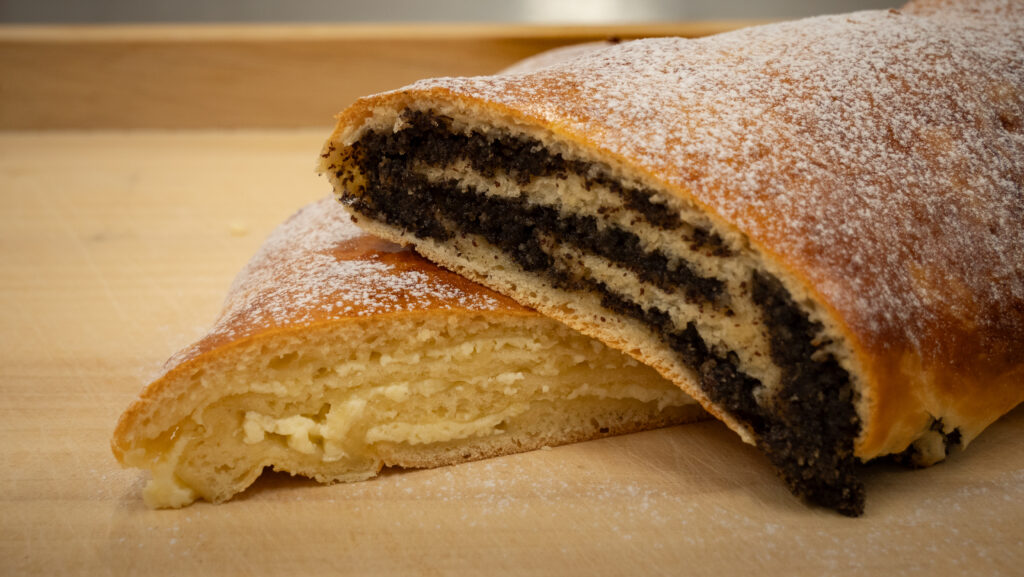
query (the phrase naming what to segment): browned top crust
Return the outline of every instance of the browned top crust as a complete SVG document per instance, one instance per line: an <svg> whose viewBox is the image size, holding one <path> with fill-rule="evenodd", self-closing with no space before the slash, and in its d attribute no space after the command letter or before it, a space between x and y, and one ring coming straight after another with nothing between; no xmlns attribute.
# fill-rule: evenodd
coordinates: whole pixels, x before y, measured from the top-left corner
<svg viewBox="0 0 1024 577"><path fill-rule="evenodd" d="M210 351L255 337L263 338L277 332L363 317L441 311L487 312L501 314L533 315L537 313L502 295L434 265L407 248L370 236L353 224L349 215L332 198L325 198L301 209L275 230L233 282L217 322L202 339L173 356L164 366L168 371Z"/></svg>
<svg viewBox="0 0 1024 577"><path fill-rule="evenodd" d="M315 327L411 314L424 315L461 313L470 314L530 316L539 314L504 296L430 263L409 249L367 235L351 222L351 217L330 197L306 206L278 227L234 280L217 322L202 339L175 354L165 363L163 372L121 417L111 444L119 457L130 443L136 421L147 419L157 407L175 393L171 386L176 376L194 370L202 358L221 355L232 348L272 339L281 334L305 331Z"/></svg>
<svg viewBox="0 0 1024 577"><path fill-rule="evenodd" d="M361 126L376 108L432 99L541 128L615 165L632 167L639 176L708 211L720 225L743 234L755 249L823 305L848 340L863 372L860 379L871 402L857 454L864 459L902 448L898 440L927 424L927 414L956 420L966 442L1024 398L1024 4L1016 1L921 1L899 10L864 12L752 28L701 39L657 39L619 44L530 74L425 80L398 91L363 99L339 116L338 136Z"/></svg>

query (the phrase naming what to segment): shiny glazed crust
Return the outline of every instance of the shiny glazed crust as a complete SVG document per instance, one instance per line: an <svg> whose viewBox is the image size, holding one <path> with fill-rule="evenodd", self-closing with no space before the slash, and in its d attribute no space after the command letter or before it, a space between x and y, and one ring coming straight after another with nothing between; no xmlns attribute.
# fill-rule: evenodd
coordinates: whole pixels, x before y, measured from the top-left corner
<svg viewBox="0 0 1024 577"><path fill-rule="evenodd" d="M1024 198L1021 194L1024 171L1024 4L996 2L914 2L900 11L858 13L755 28L698 40L664 39L626 43L524 76L430 79L403 89L362 99L339 115L337 129L326 144L321 168L340 192L362 183L339 180L348 148L369 130L389 130L404 109L430 111L469 129L527 136L568 157L601 163L618 177L664 194L673 209L702 212L718 235L754 258L824 325L856 387L862 428L854 452L863 461L903 451L938 426L944 435L956 430L963 445L1024 399ZM715 406L656 347L621 324L595 322L595 310L573 311L522 275L483 262L491 253L473 255L379 222L362 222L370 231L396 241L414 242L422 254L653 365L747 439L750 432Z"/></svg>

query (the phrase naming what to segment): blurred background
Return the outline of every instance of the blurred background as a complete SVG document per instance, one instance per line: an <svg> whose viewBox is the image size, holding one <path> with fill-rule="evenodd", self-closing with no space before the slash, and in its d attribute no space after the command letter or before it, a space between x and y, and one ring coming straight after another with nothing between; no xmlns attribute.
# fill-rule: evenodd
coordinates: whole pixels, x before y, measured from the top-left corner
<svg viewBox="0 0 1024 577"><path fill-rule="evenodd" d="M665 36L698 37L775 20L899 6L899 0L515 0L0 0L0 130L293 128L330 125L333 114L361 96L396 88L425 77L492 74L522 59L561 46L585 42Z"/></svg>
<svg viewBox="0 0 1024 577"><path fill-rule="evenodd" d="M660 22L694 20L791 18L864 9L899 7L900 0L767 0L752 2L748 0L438 0L427 1L407 0L187 0L155 1L120 0L0 0L0 21L8 23L125 23L240 22L497 22L551 24L603 24Z"/></svg>

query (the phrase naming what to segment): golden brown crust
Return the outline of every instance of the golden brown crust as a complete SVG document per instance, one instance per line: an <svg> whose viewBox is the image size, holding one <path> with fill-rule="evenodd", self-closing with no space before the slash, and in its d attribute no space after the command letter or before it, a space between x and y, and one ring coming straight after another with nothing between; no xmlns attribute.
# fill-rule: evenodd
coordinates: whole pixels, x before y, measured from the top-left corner
<svg viewBox="0 0 1024 577"><path fill-rule="evenodd" d="M328 250L313 250L299 244L273 244L273 236L235 280L223 306L221 315L207 335L167 361L164 371L185 370L187 363L195 358L251 338L269 338L282 331L296 331L326 323L344 322L382 314L447 314L452 311L487 311L500 314L532 316L538 314L505 296L424 260L409 248L359 232L349 226L305 232L310 235L339 236ZM321 213L336 210L331 199L323 199L292 216L290 222L307 218L321 223ZM346 271L323 267L325 262L342 264ZM405 290L414 282L430 289L416 291ZM288 237L299 238L304 232L287 229ZM343 223L348 218L339 213L333 224Z"/></svg>
<svg viewBox="0 0 1024 577"><path fill-rule="evenodd" d="M705 415L698 405L651 370L503 296L424 260L412 251L364 234L332 198L305 207L275 231L233 283L220 318L206 336L167 361L164 371L122 415L110 444L120 463L152 472L143 497L151 507L181 507L199 498L219 503L244 490L267 466L327 482L362 480L375 475L383 466L431 467L698 420Z"/></svg>
<svg viewBox="0 0 1024 577"><path fill-rule="evenodd" d="M150 423L162 404L181 394L175 385L182 376L198 370L211 359L225 356L232 349L276 340L285 335L314 331L348 323L379 322L385 318L413 315L428 316L483 313L499 316L538 316L536 312L519 305L515 301L424 260L409 249L372 237L356 229L332 199L326 198L302 209L277 230L237 277L225 301L220 318L205 336L166 361L163 372L120 417L111 445L120 459L145 430L163 431L170 423Z"/></svg>
<svg viewBox="0 0 1024 577"><path fill-rule="evenodd" d="M861 411L864 428L855 451L864 460L903 450L936 419L958 429L965 443L1024 399L1024 202L1024 142L1021 138L1024 95L1024 4L993 2L916 2L901 11L867 12L750 29L699 40L668 39L624 44L528 75L433 80L359 101L341 114L329 148L351 143L379 110L436 108L564 146L705 211L718 228L742 236L793 293L814 301L833 331L845 337L864 401ZM336 149L325 149L324 172L333 172L340 157ZM577 323L572 326L610 342L607 332ZM633 343L612 343L628 351Z"/></svg>

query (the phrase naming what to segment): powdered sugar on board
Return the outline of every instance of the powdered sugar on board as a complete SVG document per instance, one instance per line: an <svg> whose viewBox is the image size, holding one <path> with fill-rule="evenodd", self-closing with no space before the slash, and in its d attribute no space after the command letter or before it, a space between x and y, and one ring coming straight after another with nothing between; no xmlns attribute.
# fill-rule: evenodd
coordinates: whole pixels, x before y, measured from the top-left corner
<svg viewBox="0 0 1024 577"><path fill-rule="evenodd" d="M864 12L747 29L704 39L657 39L625 43L526 75L424 80L410 89L441 89L466 97L499 103L638 165L722 217L802 275L867 343L900 343L930 360L964 347L988 352L1007 335L1024 333L1024 3L995 1L967 3L918 3L901 12ZM944 333L970 325L977 343Z"/></svg>
<svg viewBox="0 0 1024 577"><path fill-rule="evenodd" d="M203 351L228 342L270 330L352 318L430 310L475 311L524 310L509 299L437 267L406 248L375 238L361 231L334 198L325 198L302 209L273 231L257 253L233 281L219 319L203 339L172 357L164 366L169 369Z"/></svg>

